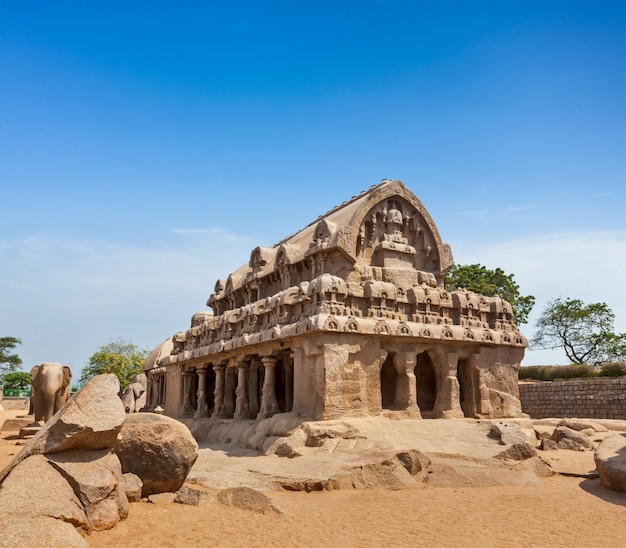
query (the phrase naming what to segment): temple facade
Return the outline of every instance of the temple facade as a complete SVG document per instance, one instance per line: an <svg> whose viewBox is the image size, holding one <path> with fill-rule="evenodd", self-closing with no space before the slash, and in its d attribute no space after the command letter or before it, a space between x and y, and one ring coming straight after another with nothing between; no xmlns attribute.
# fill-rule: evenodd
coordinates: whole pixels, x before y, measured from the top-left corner
<svg viewBox="0 0 626 548"><path fill-rule="evenodd" d="M511 305L498 297L487 297L463 290L445 291L443 284L445 272L453 263L452 255L422 203L399 181L384 181L326 213L302 230L271 247L258 247L252 251L249 262L218 282L206 304L210 309L192 315L190 328L167 339L151 353L143 368L148 378L147 411L158 409L175 418L260 420L279 413L292 413L307 419L320 420L385 414L415 418L494 418L522 416L516 377L527 341L514 324Z"/></svg>

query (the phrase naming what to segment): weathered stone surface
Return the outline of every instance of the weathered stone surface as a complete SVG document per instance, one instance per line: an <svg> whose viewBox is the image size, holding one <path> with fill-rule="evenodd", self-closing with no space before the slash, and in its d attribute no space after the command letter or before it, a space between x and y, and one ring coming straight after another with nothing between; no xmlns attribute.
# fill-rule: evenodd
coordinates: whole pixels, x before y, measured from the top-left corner
<svg viewBox="0 0 626 548"><path fill-rule="evenodd" d="M180 422L165 416L149 413L128 414L120 434L121 438L115 449L121 463L123 473L131 472L137 475L143 482L142 493L143 497L153 494L167 492L176 492L183 484L191 468L198 456L198 445L186 426Z"/></svg>
<svg viewBox="0 0 626 548"><path fill-rule="evenodd" d="M626 493L626 434L607 436L597 447L594 456L595 461L602 484L607 488L616 491Z"/></svg>
<svg viewBox="0 0 626 548"><path fill-rule="evenodd" d="M499 439L499 443L503 445L526 443L528 443L528 437L519 426L513 423L501 422L492 422L490 428L490 435L495 438Z"/></svg>
<svg viewBox="0 0 626 548"><path fill-rule="evenodd" d="M550 439L556 441L559 445L562 440L566 439L570 441L566 442L558 446L565 449L571 449L574 445L569 442L574 442L578 447L590 449L594 449L594 444L589 438L589 437L582 433L564 426L558 426L554 431Z"/></svg>
<svg viewBox="0 0 626 548"><path fill-rule="evenodd" d="M541 449L545 451L555 451L559 449L557 442L551 439L547 438L541 440Z"/></svg>
<svg viewBox="0 0 626 548"><path fill-rule="evenodd" d="M8 474L12 467L25 458L34 454L42 454L73 450L95 450L113 448L116 444L119 431L126 415L118 395L119 382L115 374L98 375L89 380L70 400L59 412L54 415L24 447L11 463L0 474L0 481Z"/></svg>
<svg viewBox="0 0 626 548"><path fill-rule="evenodd" d="M17 515L0 518L0 547L4 548L29 547L52 547L75 548L87 548L88 544L72 524L44 515L35 516Z"/></svg>
<svg viewBox="0 0 626 548"><path fill-rule="evenodd" d="M595 432L607 432L608 430L606 427L595 421L587 419L564 419L559 422L557 426L562 427L566 427L578 431L583 431L591 429Z"/></svg>
<svg viewBox="0 0 626 548"><path fill-rule="evenodd" d="M174 502L182 504L197 506L207 504L213 502L213 497L211 493L198 488L193 488L184 484L177 492Z"/></svg>
<svg viewBox="0 0 626 548"><path fill-rule="evenodd" d="M534 447L530 444L526 442L520 443L515 443L497 455L496 454L496 458L503 459L519 460L523 460L535 457L537 453Z"/></svg>
<svg viewBox="0 0 626 548"><path fill-rule="evenodd" d="M158 493L152 494L147 497L147 501L156 505L168 505L174 503L176 499L176 493L168 492Z"/></svg>
<svg viewBox="0 0 626 548"><path fill-rule="evenodd" d="M280 437L271 441L268 448L264 452L265 455L269 455L274 454L281 457L295 458L302 455L301 451L305 446L307 442L307 434L303 429L299 428L286 437Z"/></svg>
<svg viewBox="0 0 626 548"><path fill-rule="evenodd" d="M303 424L302 428L306 436L306 446L311 447L319 447L323 445L325 440L337 438L342 439L358 439L363 437L353 426L346 422L342 421L328 421L326 422L308 422Z"/></svg>
<svg viewBox="0 0 626 548"><path fill-rule="evenodd" d="M121 484L129 502L139 502L142 497L142 491L143 483L141 479L135 474L129 472L122 474Z"/></svg>
<svg viewBox="0 0 626 548"><path fill-rule="evenodd" d="M558 450L559 449L574 451L584 451L587 449L583 445L569 438L561 438L557 443Z"/></svg>
<svg viewBox="0 0 626 548"><path fill-rule="evenodd" d="M417 450L411 449L412 450L403 451L397 454L396 456L411 476L423 476L431 465L431 459L426 455Z"/></svg>
<svg viewBox="0 0 626 548"><path fill-rule="evenodd" d="M218 502L225 505L265 514L269 513L274 514L283 515L282 511L277 508L267 496L260 492L247 487L234 487L220 491L217 495Z"/></svg>
<svg viewBox="0 0 626 548"><path fill-rule="evenodd" d="M35 417L31 415L32 416L24 417L20 418L20 417L6 419L0 427L0 431L11 432L15 431L19 431L23 427L25 427L33 423Z"/></svg>
<svg viewBox="0 0 626 548"><path fill-rule="evenodd" d="M42 455L34 455L19 463L4 480L0 492L0 516L24 515L33 516L50 516L72 524L77 527L87 528L87 518L80 501L67 481Z"/></svg>
<svg viewBox="0 0 626 548"><path fill-rule="evenodd" d="M331 420L382 415L395 419L414 418L490 418L523 417L517 380L519 365L528 342L515 325L511 304L498 297L488 297L464 290L446 291L443 282L446 270L453 264L452 255L420 201L399 181L385 180L338 206L273 247L255 247L247 263L215 284L215 290L206 303L213 311L203 310L192 316L189 328L173 335L152 352L143 367L148 377L146 412L161 410L166 415L188 419L264 420L281 413L318 420ZM313 431L307 445L322 442L319 435ZM280 448L287 456L299 452L294 446Z"/></svg>
<svg viewBox="0 0 626 548"><path fill-rule="evenodd" d="M49 454L48 458L51 464L63 475L79 498L87 515L88 526L90 530L99 531L109 529L117 525L120 519L125 519L128 515L128 502L125 492L120 483L122 478L121 465L117 456L109 449L95 451L73 451Z"/></svg>

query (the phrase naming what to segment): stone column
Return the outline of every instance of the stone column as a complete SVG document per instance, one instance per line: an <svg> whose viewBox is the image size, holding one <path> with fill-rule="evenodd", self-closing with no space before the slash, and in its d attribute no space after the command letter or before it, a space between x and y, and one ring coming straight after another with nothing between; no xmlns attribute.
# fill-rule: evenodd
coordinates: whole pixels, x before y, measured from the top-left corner
<svg viewBox="0 0 626 548"><path fill-rule="evenodd" d="M268 418L280 411L276 397L276 384L275 379L277 360L276 356L269 356L261 358L264 369L264 381L262 391L262 396L261 407L258 418Z"/></svg>
<svg viewBox="0 0 626 548"><path fill-rule="evenodd" d="M285 412L288 412L292 411L293 407L293 359L291 355L284 361L285 381Z"/></svg>
<svg viewBox="0 0 626 548"><path fill-rule="evenodd" d="M444 349L440 349L434 353L434 363L437 380L437 393L433 411L434 418L463 418L464 414L460 406L460 389L457 375L458 353L453 351L448 351Z"/></svg>
<svg viewBox="0 0 626 548"><path fill-rule="evenodd" d="M192 371L185 370L182 374L183 382L183 417L192 417L195 411L193 407L191 394L192 382L192 377L196 374Z"/></svg>
<svg viewBox="0 0 626 548"><path fill-rule="evenodd" d="M214 365L213 369L215 373L214 407L214 409L212 417L219 418L226 418L226 412L224 395L225 387L225 365Z"/></svg>
<svg viewBox="0 0 626 548"><path fill-rule="evenodd" d="M232 418L234 413L235 404L234 399L234 381L233 368L227 367L225 371L225 392L224 399L226 418Z"/></svg>
<svg viewBox="0 0 626 548"><path fill-rule="evenodd" d="M208 417L209 413L207 398L206 381L207 370L205 366L197 369L198 377L197 406L195 417L198 418L204 417Z"/></svg>
<svg viewBox="0 0 626 548"><path fill-rule="evenodd" d="M237 363L238 379L236 390L236 398L234 416L235 419L248 419L250 416L250 407L248 399L248 363L244 362Z"/></svg>
<svg viewBox="0 0 626 548"><path fill-rule="evenodd" d="M259 412L258 391L258 378L260 363L260 359L256 358L250 363L248 374L248 393L249 411L249 415L251 418L255 418Z"/></svg>
<svg viewBox="0 0 626 548"><path fill-rule="evenodd" d="M398 352L393 355L393 361L396 371L396 391L394 403L394 408L400 410L405 410L408 415L412 418L421 419L421 414L417 403L416 380L414 371L416 366L417 356L414 351L409 351L405 352Z"/></svg>

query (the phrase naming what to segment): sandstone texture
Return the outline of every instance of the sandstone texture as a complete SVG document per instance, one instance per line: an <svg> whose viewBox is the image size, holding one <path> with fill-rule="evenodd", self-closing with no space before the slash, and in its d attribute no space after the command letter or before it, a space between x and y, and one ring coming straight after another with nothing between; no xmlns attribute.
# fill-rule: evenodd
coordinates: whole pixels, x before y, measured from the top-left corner
<svg viewBox="0 0 626 548"><path fill-rule="evenodd" d="M128 500L121 484L122 474L120 461L113 451L125 414L118 394L119 384L115 375L101 375L93 378L25 444L22 450L0 474L0 515L9 517L11 522L23 524L21 530L11 526L10 538L16 540L16 545L49 546L84 546L83 542L76 530L87 532L109 529L128 516ZM67 535L67 542L60 542L62 535ZM32 522L32 527L24 525Z"/></svg>
<svg viewBox="0 0 626 548"><path fill-rule="evenodd" d="M163 492L176 492L183 484L191 468L198 456L198 445L186 426L180 422L165 416L149 413L140 413L127 415L122 428L119 443L115 446L115 451L120 460L123 473L133 473L142 480L142 497Z"/></svg>
<svg viewBox="0 0 626 548"><path fill-rule="evenodd" d="M489 297L461 289L447 292L443 283L446 270L453 265L452 255L422 203L399 181L385 180L338 206L274 246L253 248L248 262L216 282L205 309L192 315L189 328L172 335L151 352L143 368L148 380L145 411L163 410L163 414L186 421L194 431L211 428L197 423L204 421L220 426L223 421L260 421L285 413L315 421L384 416L395 419L509 418L522 416L517 377L527 341L514 322L511 304L498 297ZM271 448L275 453L296 458L300 452L295 439Z"/></svg>
<svg viewBox="0 0 626 548"><path fill-rule="evenodd" d="M626 493L626 434L607 436L597 447L594 456L599 475L603 485L609 489L620 492Z"/></svg>

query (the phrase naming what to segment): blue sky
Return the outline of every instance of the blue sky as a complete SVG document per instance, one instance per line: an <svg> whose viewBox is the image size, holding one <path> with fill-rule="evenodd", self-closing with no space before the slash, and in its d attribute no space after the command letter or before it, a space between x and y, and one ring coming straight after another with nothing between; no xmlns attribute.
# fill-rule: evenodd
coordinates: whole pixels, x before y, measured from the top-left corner
<svg viewBox="0 0 626 548"><path fill-rule="evenodd" d="M606 303L616 312L616 330L626 332L626 295L622 289L626 261L626 2L525 2L295 1L290 2L0 1L0 336L19 336L25 369L46 360L71 364L76 377L96 348L120 336L148 349L187 326L192 313L203 308L216 280L245 262L256 245L272 245L326 211L384 178L400 179L426 206L459 264L477 263L514 273L523 293L537 296L536 310L522 332L532 337L534 321L548 299L561 296ZM522 363L567 363L561 352L531 351Z"/></svg>

